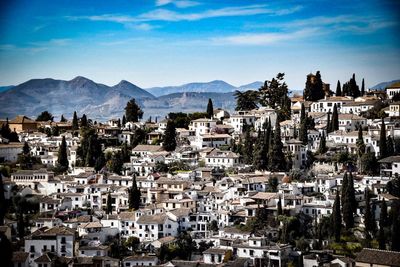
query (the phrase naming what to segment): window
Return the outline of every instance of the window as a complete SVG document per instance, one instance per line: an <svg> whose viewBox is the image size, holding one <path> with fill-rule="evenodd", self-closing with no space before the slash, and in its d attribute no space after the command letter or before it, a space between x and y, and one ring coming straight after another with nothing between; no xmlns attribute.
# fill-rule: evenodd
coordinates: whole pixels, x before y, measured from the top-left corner
<svg viewBox="0 0 400 267"><path fill-rule="evenodd" d="M66 238L65 237L61 237L61 243L64 244L66 243Z"/></svg>
<svg viewBox="0 0 400 267"><path fill-rule="evenodd" d="M30 247L30 251L31 253L35 252L35 248L32 244Z"/></svg>
<svg viewBox="0 0 400 267"><path fill-rule="evenodd" d="M129 267L130 266L130 262L126 262L125 265L125 266Z"/></svg>

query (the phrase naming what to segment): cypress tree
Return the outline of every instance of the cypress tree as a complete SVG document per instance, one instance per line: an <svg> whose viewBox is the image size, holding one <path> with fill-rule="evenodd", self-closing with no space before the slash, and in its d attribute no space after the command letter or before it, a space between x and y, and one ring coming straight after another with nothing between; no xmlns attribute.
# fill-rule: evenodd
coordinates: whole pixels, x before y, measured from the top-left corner
<svg viewBox="0 0 400 267"><path fill-rule="evenodd" d="M126 117L127 116L123 115L122 120L122 126L125 127L126 121Z"/></svg>
<svg viewBox="0 0 400 267"><path fill-rule="evenodd" d="M348 185L348 176L347 172L345 172L342 180L341 193L342 204L343 206L343 202L346 196L347 189Z"/></svg>
<svg viewBox="0 0 400 267"><path fill-rule="evenodd" d="M132 186L129 191L129 208L132 209L136 210L139 209L140 205L140 201L141 195L140 189L138 189L136 179L136 174L133 174L132 179Z"/></svg>
<svg viewBox="0 0 400 267"><path fill-rule="evenodd" d="M338 79L337 83L336 94L336 96L341 96L342 94L340 81Z"/></svg>
<svg viewBox="0 0 400 267"><path fill-rule="evenodd" d="M395 200L392 204L391 212L392 214L392 218L391 237L391 250L394 251L400 251L400 237L399 239L400 233L400 208L399 206L400 204L398 200Z"/></svg>
<svg viewBox="0 0 400 267"><path fill-rule="evenodd" d="M209 98L206 111L208 118L212 119L213 117L213 103L211 98Z"/></svg>
<svg viewBox="0 0 400 267"><path fill-rule="evenodd" d="M286 161L285 156L283 152L283 144L281 140L281 134L279 121L277 118L276 122L273 141L272 146L271 153L269 156L269 169L272 171L284 171L286 168Z"/></svg>
<svg viewBox="0 0 400 267"><path fill-rule="evenodd" d="M243 156L245 164L252 164L253 158L253 141L251 136L249 126L246 130L244 139L243 152Z"/></svg>
<svg viewBox="0 0 400 267"><path fill-rule="evenodd" d="M78 120L76 111L74 111L72 123L72 130L78 130L79 128Z"/></svg>
<svg viewBox="0 0 400 267"><path fill-rule="evenodd" d="M380 158L384 158L388 156L387 141L386 136L386 132L384 118L382 118L381 121L380 139L379 143L380 153Z"/></svg>
<svg viewBox="0 0 400 267"><path fill-rule="evenodd" d="M264 142L265 138L264 137L264 133L263 135L261 131L259 128L257 138L255 143L254 148L253 165L256 170L265 170L266 168L265 159L266 161L265 153L265 149Z"/></svg>
<svg viewBox="0 0 400 267"><path fill-rule="evenodd" d="M328 112L327 115L327 123L326 130L328 134L331 132L331 123L330 119L331 121L330 116L330 112Z"/></svg>
<svg viewBox="0 0 400 267"><path fill-rule="evenodd" d="M277 204L277 214L278 216L283 214L282 205L281 199L280 196Z"/></svg>
<svg viewBox="0 0 400 267"><path fill-rule="evenodd" d="M332 220L333 232L335 239L336 242L340 242L340 238L342 225L341 208L340 201L339 191L337 191L333 207L333 211L331 216Z"/></svg>
<svg viewBox="0 0 400 267"><path fill-rule="evenodd" d="M6 212L5 198L4 193L4 189L3 178L1 172L0 173L0 226L3 226L4 224L4 219Z"/></svg>
<svg viewBox="0 0 400 267"><path fill-rule="evenodd" d="M362 80L361 92L361 96L364 96L365 94L365 86L364 77Z"/></svg>
<svg viewBox="0 0 400 267"><path fill-rule="evenodd" d="M353 199L354 193L354 184L351 172L348 179L348 183L346 187L344 192L342 191L343 196L342 200L343 210L342 208L343 216L343 220L345 224L346 229L350 229L354 227L354 219L353 214L355 210L354 205Z"/></svg>
<svg viewBox="0 0 400 267"><path fill-rule="evenodd" d="M365 144L363 138L363 133L361 125L358 130L358 138L356 142L357 148L357 155L358 167L359 171L363 171L362 160L361 161L363 154L364 156L365 150Z"/></svg>
<svg viewBox="0 0 400 267"><path fill-rule="evenodd" d="M380 207L380 213L379 224L381 228L385 227L389 225L389 221L388 217L387 206L386 202L383 198L383 200Z"/></svg>
<svg viewBox="0 0 400 267"><path fill-rule="evenodd" d="M380 226L379 229L378 237L377 240L378 238L379 249L382 250L386 250L386 239L384 230L383 226Z"/></svg>
<svg viewBox="0 0 400 267"><path fill-rule="evenodd" d="M376 225L375 220L373 214L371 210L370 195L369 189L366 189L365 194L365 204L364 221L365 229L368 234L372 234L374 233L376 229Z"/></svg>
<svg viewBox="0 0 400 267"><path fill-rule="evenodd" d="M165 132L164 131L163 142L163 148L167 151L174 151L177 145L176 138L176 129L175 124L173 120L168 120Z"/></svg>
<svg viewBox="0 0 400 267"><path fill-rule="evenodd" d="M387 156L393 156L394 154L394 142L392 137L390 136L388 136L387 141Z"/></svg>
<svg viewBox="0 0 400 267"><path fill-rule="evenodd" d="M61 122L66 122L67 121L63 115L61 115L60 123Z"/></svg>
<svg viewBox="0 0 400 267"><path fill-rule="evenodd" d="M326 138L324 132L323 135L322 135L320 140L318 152L321 154L325 153L326 151Z"/></svg>
<svg viewBox="0 0 400 267"><path fill-rule="evenodd" d="M331 132L335 131L339 129L339 120L337 107L335 102L333 109L332 118L332 120L330 125L331 129Z"/></svg>
<svg viewBox="0 0 400 267"><path fill-rule="evenodd" d="M347 194L348 198L352 208L353 212L354 213L355 213L358 205L355 197L354 180L352 173L350 172L348 181Z"/></svg>
<svg viewBox="0 0 400 267"><path fill-rule="evenodd" d="M110 191L107 196L106 211L107 214L111 214L112 212L112 204L111 202L112 200Z"/></svg>
<svg viewBox="0 0 400 267"><path fill-rule="evenodd" d="M87 117L84 113L81 118L81 127L87 127L88 125Z"/></svg>
<svg viewBox="0 0 400 267"><path fill-rule="evenodd" d="M63 136L62 139L62 141L58 151L58 157L57 162L63 172L67 170L68 170L69 163L68 161L67 148L65 136Z"/></svg>
<svg viewBox="0 0 400 267"><path fill-rule="evenodd" d="M306 119L306 116L304 103L302 103L301 106L300 121L301 122Z"/></svg>

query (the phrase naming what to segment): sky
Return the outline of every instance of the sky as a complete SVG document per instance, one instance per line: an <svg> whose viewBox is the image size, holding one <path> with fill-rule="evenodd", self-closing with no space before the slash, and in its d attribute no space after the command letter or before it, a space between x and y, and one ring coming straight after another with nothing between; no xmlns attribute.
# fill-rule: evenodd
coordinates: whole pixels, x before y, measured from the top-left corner
<svg viewBox="0 0 400 267"><path fill-rule="evenodd" d="M0 85L16 85L33 78L51 78L69 80L77 76L84 76L97 82L113 85L124 79L144 88L216 80L223 80L237 86L257 81L269 80L280 72L284 72L287 83L292 90L304 89L306 74L320 70L323 81L335 88L337 80L345 83L354 72L359 83L364 77L367 88L380 82L400 79L400 1L375 1L367 0L339 1L310 0L306 1L206 0L117 0L110 1L94 0L14 0L0 2Z"/></svg>

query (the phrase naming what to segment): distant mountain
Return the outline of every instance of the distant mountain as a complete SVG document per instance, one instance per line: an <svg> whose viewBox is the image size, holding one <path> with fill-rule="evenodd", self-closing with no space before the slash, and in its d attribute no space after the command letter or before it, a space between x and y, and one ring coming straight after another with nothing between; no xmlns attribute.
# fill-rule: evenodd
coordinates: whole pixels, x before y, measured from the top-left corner
<svg viewBox="0 0 400 267"><path fill-rule="evenodd" d="M249 84L243 85L242 85L237 88L237 90L243 91L250 90L256 90L263 86L264 84L264 82L257 81Z"/></svg>
<svg viewBox="0 0 400 267"><path fill-rule="evenodd" d="M15 86L0 86L0 92L6 91L14 87Z"/></svg>
<svg viewBox="0 0 400 267"><path fill-rule="evenodd" d="M214 81L202 83L200 82L190 83L179 86L156 87L145 89L150 92L156 96L160 96L174 93L193 92L214 92L223 93L235 91L236 87L225 82L220 80L216 80Z"/></svg>
<svg viewBox="0 0 400 267"><path fill-rule="evenodd" d="M372 90L383 90L387 87L395 83L399 83L400 81L400 79L396 80L386 82L382 82L370 88Z"/></svg>
<svg viewBox="0 0 400 267"><path fill-rule="evenodd" d="M99 120L105 118L116 116L120 117L127 102L134 96L139 103L144 99L148 98L150 99L155 98L153 95L138 87L126 81L122 81L118 84L112 87L97 83L87 78L79 76L69 81L49 79L33 79L19 85L15 86L8 90L0 93L0 118L13 117L19 114L35 117L42 111L47 110L57 117L63 115L70 118L75 110L80 114L84 113L91 118Z"/></svg>

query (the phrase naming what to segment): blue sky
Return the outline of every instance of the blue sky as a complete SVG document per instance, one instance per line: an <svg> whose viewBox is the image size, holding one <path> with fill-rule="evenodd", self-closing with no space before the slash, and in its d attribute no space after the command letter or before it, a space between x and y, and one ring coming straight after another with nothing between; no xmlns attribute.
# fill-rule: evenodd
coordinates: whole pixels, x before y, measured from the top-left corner
<svg viewBox="0 0 400 267"><path fill-rule="evenodd" d="M306 74L320 70L324 81L335 87L337 80L347 81L355 71L360 84L363 77L369 87L379 82L400 78L400 50L399 1L325 1L321 0L309 1L161 0L99 1L65 0L17 1L0 1L0 85L18 84L32 78L52 78L69 80L80 75L111 86L124 79L143 87L174 85L197 81L224 80L234 85L239 85L272 78L277 72L285 72L288 85L292 89L303 89Z"/></svg>

